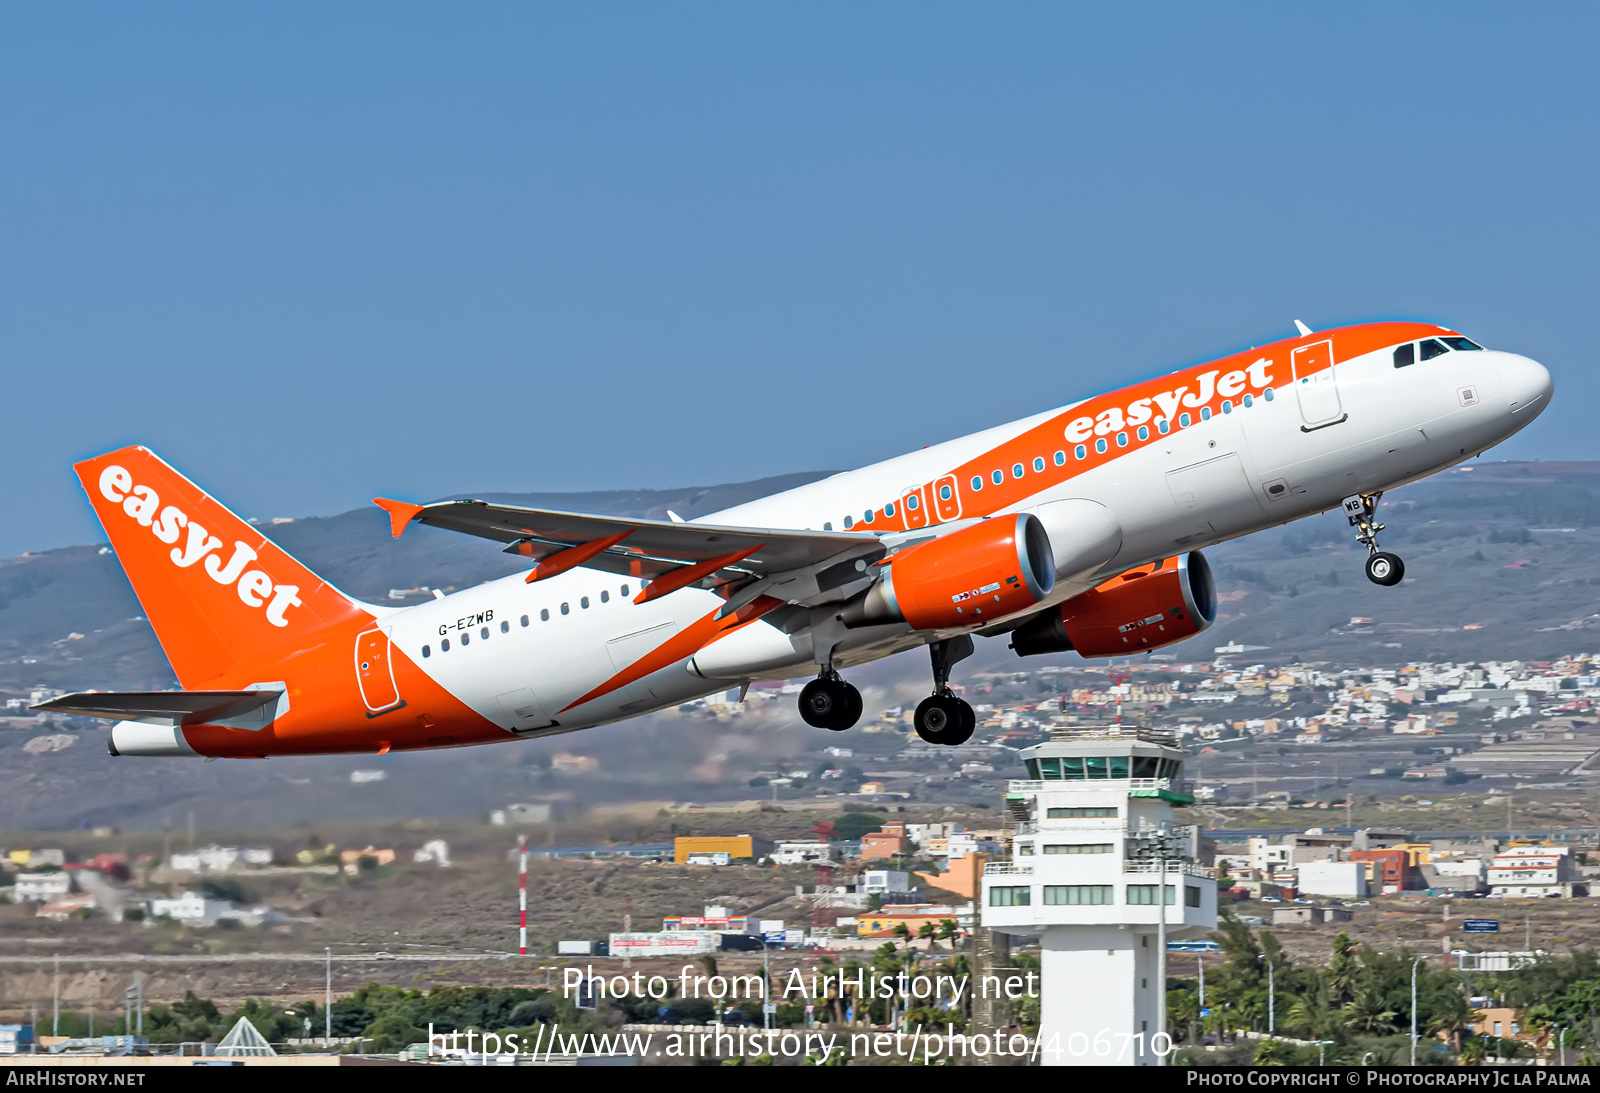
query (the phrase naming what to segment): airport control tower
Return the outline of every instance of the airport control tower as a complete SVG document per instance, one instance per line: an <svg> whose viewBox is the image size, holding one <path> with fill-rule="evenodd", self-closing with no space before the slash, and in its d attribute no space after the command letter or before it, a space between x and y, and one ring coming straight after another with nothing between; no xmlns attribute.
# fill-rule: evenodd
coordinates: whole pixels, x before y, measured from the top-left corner
<svg viewBox="0 0 1600 1093"><path fill-rule="evenodd" d="M1153 728L1118 727L1056 729L1048 742L1021 749L1029 780L1009 782L1006 803L1016 824L1009 860L987 864L983 880L981 925L1012 936L1013 943L1037 939L1041 947L1041 1063L1049 1065L1157 1065L1166 1039L1151 1040L1164 1026L1165 949L1167 941L1204 936L1216 927L1215 870L1198 863L1199 829L1174 823L1173 806L1192 803L1182 776L1183 753L1174 734Z"/></svg>

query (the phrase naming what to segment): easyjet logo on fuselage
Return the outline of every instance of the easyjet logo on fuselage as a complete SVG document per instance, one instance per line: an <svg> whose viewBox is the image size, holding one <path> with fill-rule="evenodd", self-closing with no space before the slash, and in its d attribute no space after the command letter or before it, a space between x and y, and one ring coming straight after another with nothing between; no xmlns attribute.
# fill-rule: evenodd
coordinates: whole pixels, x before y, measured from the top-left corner
<svg viewBox="0 0 1600 1093"><path fill-rule="evenodd" d="M241 602L254 609L265 607L266 619L275 627L287 626L285 613L289 607L300 605L298 585L276 585L270 575L260 568L249 568L259 558L256 549L242 541L235 541L231 554L224 560L222 541L174 505L162 506L158 493L147 485L136 485L130 472L119 465L109 465L100 473L98 485L101 495L165 544L174 545L168 555L173 565L186 570L203 560L205 573L220 585L234 587Z"/></svg>

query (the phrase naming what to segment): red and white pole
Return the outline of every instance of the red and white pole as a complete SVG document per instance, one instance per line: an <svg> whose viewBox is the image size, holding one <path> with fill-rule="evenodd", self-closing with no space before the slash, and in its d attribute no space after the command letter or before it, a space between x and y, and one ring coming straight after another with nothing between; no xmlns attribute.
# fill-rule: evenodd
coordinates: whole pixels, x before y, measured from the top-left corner
<svg viewBox="0 0 1600 1093"><path fill-rule="evenodd" d="M526 918L527 914L527 868L526 835L519 835L519 955L526 956L527 936Z"/></svg>

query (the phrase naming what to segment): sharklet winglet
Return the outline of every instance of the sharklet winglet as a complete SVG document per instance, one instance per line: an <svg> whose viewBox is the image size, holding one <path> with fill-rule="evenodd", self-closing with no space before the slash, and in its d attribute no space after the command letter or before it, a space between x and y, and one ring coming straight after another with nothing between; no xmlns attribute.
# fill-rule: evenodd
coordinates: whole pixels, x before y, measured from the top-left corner
<svg viewBox="0 0 1600 1093"><path fill-rule="evenodd" d="M399 538L406 527L426 506L381 498L373 498L373 503L387 511L390 516L392 537Z"/></svg>

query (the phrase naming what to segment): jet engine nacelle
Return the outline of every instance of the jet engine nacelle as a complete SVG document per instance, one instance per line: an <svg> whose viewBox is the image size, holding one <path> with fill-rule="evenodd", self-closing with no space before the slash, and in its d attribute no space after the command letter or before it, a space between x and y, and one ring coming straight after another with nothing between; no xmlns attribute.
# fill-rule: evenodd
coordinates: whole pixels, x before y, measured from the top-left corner
<svg viewBox="0 0 1600 1093"><path fill-rule="evenodd" d="M1197 551L1124 573L1026 622L1013 632L1011 647L1020 657L1073 650L1085 657L1105 657L1158 648L1204 631L1215 619L1217 602L1212 574L1202 554Z"/></svg>
<svg viewBox="0 0 1600 1093"><path fill-rule="evenodd" d="M887 572L861 598L848 605L840 615L848 626L903 621L920 630L975 626L1023 611L1047 598L1055 587L1056 567L1049 538L1040 519L1026 512L985 519L894 555L883 565Z"/></svg>

